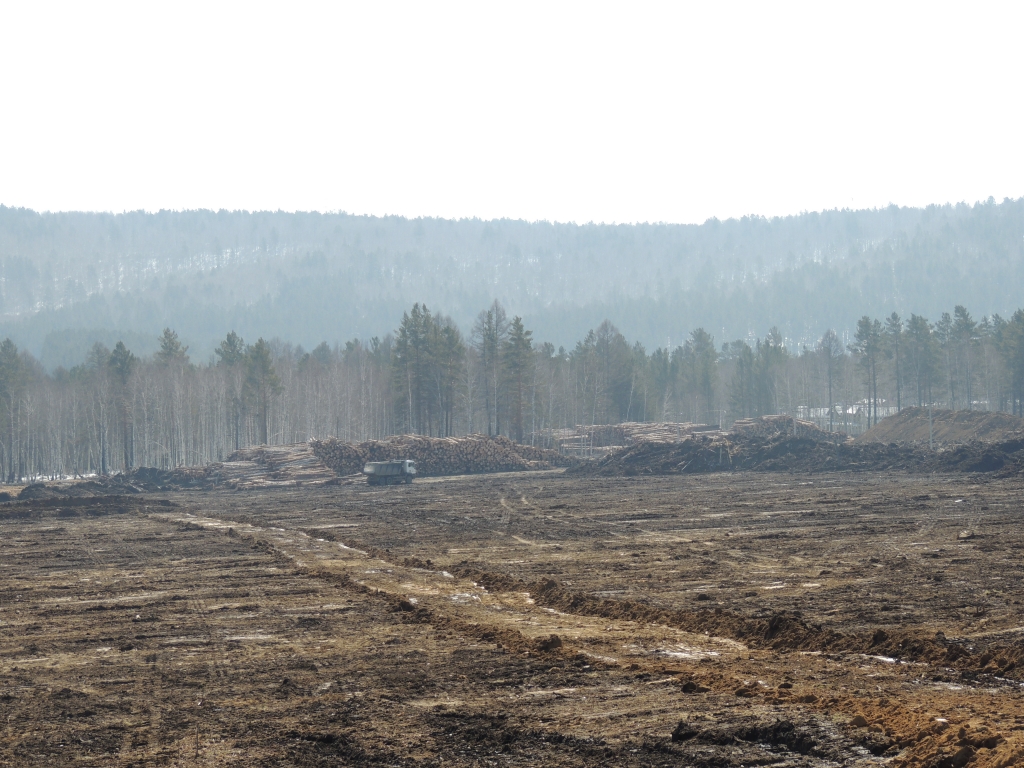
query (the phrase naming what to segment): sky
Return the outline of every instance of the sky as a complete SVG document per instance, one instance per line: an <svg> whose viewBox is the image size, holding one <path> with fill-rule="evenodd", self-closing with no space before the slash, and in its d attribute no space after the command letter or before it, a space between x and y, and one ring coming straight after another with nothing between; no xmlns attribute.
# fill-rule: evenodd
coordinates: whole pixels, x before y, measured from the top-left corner
<svg viewBox="0 0 1024 768"><path fill-rule="evenodd" d="M0 9L0 204L44 210L229 209L346 211L359 214L619 222L656 221L687 223L752 214L772 216L811 210L927 204L1024 197L1020 38L1023 3L695 3L137 3L4 2Z"/></svg>

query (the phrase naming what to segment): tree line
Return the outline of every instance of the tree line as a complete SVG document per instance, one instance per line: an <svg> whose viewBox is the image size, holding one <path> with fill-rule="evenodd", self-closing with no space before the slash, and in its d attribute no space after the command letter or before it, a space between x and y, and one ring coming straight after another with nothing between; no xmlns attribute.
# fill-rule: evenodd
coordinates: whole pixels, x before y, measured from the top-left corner
<svg viewBox="0 0 1024 768"><path fill-rule="evenodd" d="M760 337L717 344L710 332L698 327L678 346L649 351L639 342L631 342L609 321L601 322L570 349L536 341L520 316L509 317L501 302L495 301L479 313L466 336L453 320L418 303L404 313L394 333L334 346L322 343L311 350L263 337L250 344L232 330L205 363L195 363L173 329L164 329L154 355L137 357L124 343L92 345L83 364L49 374L34 357L7 339L0 343L0 471L5 480L115 472L143 465L167 468L221 461L242 446L294 442L329 436L356 441L403 433L443 436L483 432L541 445L551 445L559 429L627 421L685 421L727 425L740 418L781 412L815 419L826 429L843 430L854 410L869 424L909 404L962 409L1001 410L1024 416L1024 311L975 319L963 305L933 321L921 316L862 317L849 336L830 329L814 344L790 349L776 327Z"/></svg>
<svg viewBox="0 0 1024 768"><path fill-rule="evenodd" d="M321 339L368 338L386 331L421 297L431 297L468 334L482 305L497 297L512 314L528 318L535 337L571 348L605 318L613 318L625 337L654 349L700 325L721 342L778 327L791 348L814 344L830 325L843 327L862 314L883 317L898 307L910 307L934 319L957 302L989 315L1018 307L1017 287L1024 282L1024 202L1023 198L966 205L823 211L768 219L755 216L698 224L575 224L547 222L417 219L295 212L177 211L109 213L37 212L0 206L0 333L36 355L48 370L80 364L85 347L99 339L112 348L121 339L138 357L151 357L165 325L190 341L193 357L204 362L231 328L247 339L280 337L313 348Z"/></svg>

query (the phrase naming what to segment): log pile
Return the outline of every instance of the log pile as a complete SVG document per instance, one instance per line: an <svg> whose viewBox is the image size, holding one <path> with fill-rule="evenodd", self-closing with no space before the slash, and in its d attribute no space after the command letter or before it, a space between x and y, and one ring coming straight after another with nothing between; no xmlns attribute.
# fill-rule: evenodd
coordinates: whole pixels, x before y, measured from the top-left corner
<svg viewBox="0 0 1024 768"><path fill-rule="evenodd" d="M567 455L598 458L626 447L646 442L665 443L678 442L693 434L719 432L718 426L683 422L625 422L612 425L579 425L571 429L544 430L533 437L546 444L553 445L558 452Z"/></svg>
<svg viewBox="0 0 1024 768"><path fill-rule="evenodd" d="M369 441L357 444L343 442L333 438L310 442L311 450L327 466L340 475L359 473L366 462L408 459L416 460L418 476L429 476L546 469L556 466L567 466L574 461L553 451L519 444L503 436L493 437L474 435L462 437L434 438L412 435L404 435L377 441Z"/></svg>
<svg viewBox="0 0 1024 768"><path fill-rule="evenodd" d="M231 454L225 462L212 465L206 470L210 483L236 489L248 489L280 486L321 485L338 480L336 475L314 452L308 443L290 445L260 446L242 449Z"/></svg>
<svg viewBox="0 0 1024 768"><path fill-rule="evenodd" d="M662 443L677 442L691 435L701 433L715 433L720 431L718 426L685 422L668 422L664 423L627 423L622 425L626 435L626 444L637 444L643 442L658 442Z"/></svg>
<svg viewBox="0 0 1024 768"><path fill-rule="evenodd" d="M804 437L817 441L833 442L845 440L846 434L830 433L821 429L813 422L800 419L786 415L768 415L760 417L740 419L734 422L730 433L744 439L758 438L763 439L771 439L782 436Z"/></svg>

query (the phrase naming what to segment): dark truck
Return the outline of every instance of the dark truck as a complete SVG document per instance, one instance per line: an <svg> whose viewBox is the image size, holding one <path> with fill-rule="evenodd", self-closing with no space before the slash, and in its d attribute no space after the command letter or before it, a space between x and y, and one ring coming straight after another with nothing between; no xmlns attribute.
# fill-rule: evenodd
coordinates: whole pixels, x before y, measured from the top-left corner
<svg viewBox="0 0 1024 768"><path fill-rule="evenodd" d="M362 471L367 477L367 484L372 485L387 485L399 483L411 483L416 473L416 462L411 460L392 460L380 462L370 462L365 465Z"/></svg>

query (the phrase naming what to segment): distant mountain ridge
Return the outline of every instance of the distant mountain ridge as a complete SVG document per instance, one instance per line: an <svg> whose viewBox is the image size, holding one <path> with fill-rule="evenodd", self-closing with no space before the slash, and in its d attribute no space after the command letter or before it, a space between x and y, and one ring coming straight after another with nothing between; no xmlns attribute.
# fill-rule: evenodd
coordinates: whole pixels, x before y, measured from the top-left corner
<svg viewBox="0 0 1024 768"><path fill-rule="evenodd" d="M479 310L498 298L512 314L521 314L536 338L570 346L605 318L650 348L677 343L697 325L708 329L718 343L764 333L777 325L791 344L810 343L826 328L850 329L861 314L920 313L933 319L956 304L966 304L978 315L1010 312L1019 305L1019 286L1024 284L1024 198L967 205L810 213L771 219L748 217L700 224L575 225L545 222L419 219L311 213L205 211L101 213L43 213L0 205L0 333L39 356L47 367L80 363L91 338L131 337L143 355L165 325L174 328L201 360L231 328L249 340L262 335L308 346L388 334L416 300L452 318L467 332Z"/></svg>

